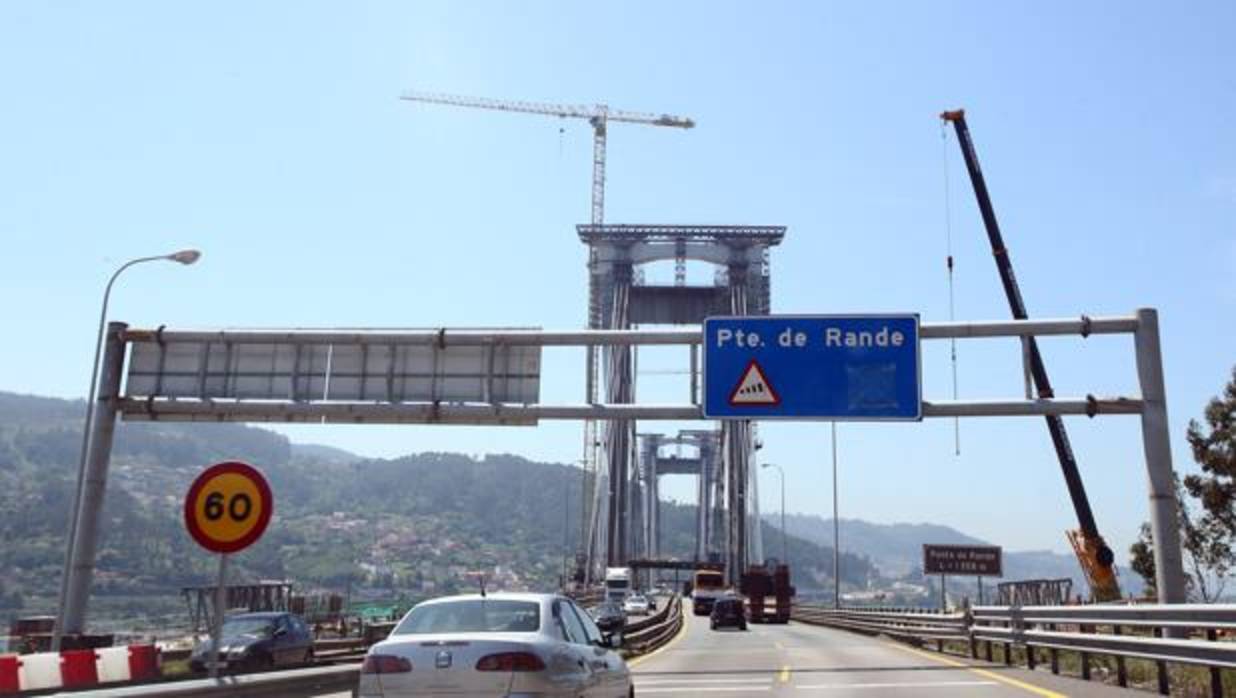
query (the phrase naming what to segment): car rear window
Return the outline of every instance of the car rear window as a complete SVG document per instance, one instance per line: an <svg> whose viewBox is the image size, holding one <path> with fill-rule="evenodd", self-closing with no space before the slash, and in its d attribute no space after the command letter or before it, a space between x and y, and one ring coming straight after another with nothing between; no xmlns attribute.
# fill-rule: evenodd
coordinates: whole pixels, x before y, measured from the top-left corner
<svg viewBox="0 0 1236 698"><path fill-rule="evenodd" d="M392 635L451 633L522 632L537 632L540 626L540 609L538 603L526 601L468 599L427 604L416 607L399 623Z"/></svg>

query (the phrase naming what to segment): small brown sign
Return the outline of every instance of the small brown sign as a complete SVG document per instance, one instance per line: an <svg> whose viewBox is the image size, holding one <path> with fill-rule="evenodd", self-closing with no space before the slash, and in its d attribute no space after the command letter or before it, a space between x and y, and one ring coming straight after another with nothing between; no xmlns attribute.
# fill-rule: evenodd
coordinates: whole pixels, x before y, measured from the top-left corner
<svg viewBox="0 0 1236 698"><path fill-rule="evenodd" d="M1002 577L1002 549L996 546L937 545L923 544L924 574L967 575L971 576Z"/></svg>

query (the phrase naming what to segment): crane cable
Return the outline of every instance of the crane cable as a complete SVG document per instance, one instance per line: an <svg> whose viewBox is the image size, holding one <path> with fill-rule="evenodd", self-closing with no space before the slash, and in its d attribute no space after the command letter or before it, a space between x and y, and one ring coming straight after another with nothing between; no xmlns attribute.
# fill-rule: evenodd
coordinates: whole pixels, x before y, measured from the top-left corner
<svg viewBox="0 0 1236 698"><path fill-rule="evenodd" d="M946 263L947 267L949 319L950 323L955 322L955 305L954 260L952 248L951 221L951 196L949 179L948 140L947 123L942 119L940 123L941 129L942 158L946 244ZM950 359L951 363L953 400L958 401L957 342L955 337L950 339ZM959 417L954 417L954 440L955 456L960 456L960 434Z"/></svg>

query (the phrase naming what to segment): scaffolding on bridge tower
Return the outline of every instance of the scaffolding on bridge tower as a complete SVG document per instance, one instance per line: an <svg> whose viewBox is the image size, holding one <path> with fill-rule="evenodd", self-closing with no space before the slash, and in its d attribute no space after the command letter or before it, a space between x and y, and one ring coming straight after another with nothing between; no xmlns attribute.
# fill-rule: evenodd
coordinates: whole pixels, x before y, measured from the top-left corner
<svg viewBox="0 0 1236 698"><path fill-rule="evenodd" d="M642 325L697 325L711 315L768 315L771 309L769 249L783 240L784 226L587 224L577 226L578 236L589 247L589 295L590 325L602 329L627 329ZM649 509L646 498L640 503L639 449L633 420L612 420L605 423L599 441L601 449L586 534L586 578L592 580L603 566L624 566L650 545L647 527L637 524L633 517ZM735 584L754 554L760 554L758 510L752 484L756 476L751 467L755 448L753 425L747 421L726 421L717 429L721 468L704 511L712 516L711 524L698 526L697 552L707 553L709 544L720 548L731 582ZM630 346L605 347L601 362L607 403L633 403L635 399L634 357ZM675 272L673 285L636 284L641 266L658 261L673 261ZM713 285L687 285L686 262L710 263L717 268ZM692 386L698 386L698 357L692 348Z"/></svg>

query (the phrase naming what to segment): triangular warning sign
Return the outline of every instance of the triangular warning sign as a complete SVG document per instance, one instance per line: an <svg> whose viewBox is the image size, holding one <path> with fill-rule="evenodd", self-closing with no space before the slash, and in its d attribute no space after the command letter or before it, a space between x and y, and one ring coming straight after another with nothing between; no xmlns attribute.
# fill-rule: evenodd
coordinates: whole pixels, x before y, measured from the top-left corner
<svg viewBox="0 0 1236 698"><path fill-rule="evenodd" d="M753 358L748 365L742 377L732 391L729 400L731 406L749 405L756 406L764 405L773 406L780 404L780 398L764 374L758 363Z"/></svg>

